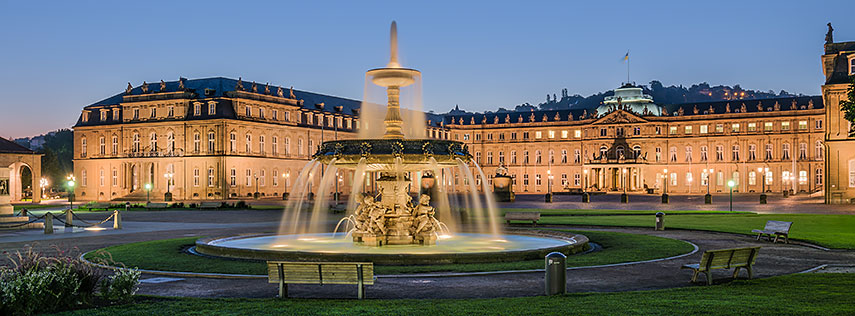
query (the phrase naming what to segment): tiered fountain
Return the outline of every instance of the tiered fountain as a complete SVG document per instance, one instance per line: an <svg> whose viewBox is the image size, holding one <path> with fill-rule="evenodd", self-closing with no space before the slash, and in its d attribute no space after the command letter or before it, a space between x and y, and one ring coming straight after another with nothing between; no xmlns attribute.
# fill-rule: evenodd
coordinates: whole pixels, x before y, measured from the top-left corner
<svg viewBox="0 0 855 316"><path fill-rule="evenodd" d="M449 140L421 139L405 139L399 99L401 89L414 83L421 72L399 66L397 55L397 29L393 21L391 31L391 57L387 67L369 70L366 77L371 83L385 88L388 100L384 122L385 132L381 138L332 141L324 142L300 174L294 187L293 200L286 208L278 235L254 236L202 239L197 242L197 251L204 254L248 259L327 260L361 260L384 264L426 264L437 263L511 261L538 258L552 251L573 252L583 249L588 239L580 235L539 236L500 233L497 210L491 194L479 195L470 162L482 179L486 179L463 143ZM327 220L330 190L338 169L353 171L353 184L347 209L348 214L328 233L336 222ZM455 169L469 186L468 203L462 206L472 218L472 232L453 231L449 229L462 227L460 212L449 205L449 190L442 175L449 173ZM421 194L415 203L410 193L411 176L424 172L440 178L435 196L439 201L432 207L430 195ZM320 167L327 170L321 179L310 217L303 204L311 191L311 182ZM369 174L376 182L378 194L362 193L362 185ZM482 192L490 192L487 181L482 181Z"/></svg>

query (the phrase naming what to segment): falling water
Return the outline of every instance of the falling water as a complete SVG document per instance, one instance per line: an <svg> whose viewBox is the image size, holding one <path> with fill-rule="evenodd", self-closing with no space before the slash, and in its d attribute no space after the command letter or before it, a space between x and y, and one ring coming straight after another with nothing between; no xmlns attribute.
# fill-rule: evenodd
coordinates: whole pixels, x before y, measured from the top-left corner
<svg viewBox="0 0 855 316"><path fill-rule="evenodd" d="M303 205L309 192L309 185L313 179L314 172L321 164L315 159L306 164L299 174L295 183L292 187L291 197L288 202L281 220L278 234L292 234L297 233L301 230L299 225L301 221L301 214L303 210Z"/></svg>
<svg viewBox="0 0 855 316"><path fill-rule="evenodd" d="M440 168L435 158L431 157L430 162L431 171L433 171L435 182L434 180L435 191L435 203L437 211L437 216L440 221L446 224L447 228L451 231L458 231L458 226L457 224L459 217L453 215L452 209L449 200L449 191L446 187L446 180L444 177L443 169Z"/></svg>
<svg viewBox="0 0 855 316"><path fill-rule="evenodd" d="M497 216L499 215L498 210L498 205L495 200L495 196L491 192L487 179L483 171L477 163L476 161L472 160L473 165L478 172L481 179L482 189L484 193L485 201L487 205L487 212L488 220L490 228L490 233L496 236L500 234L499 222Z"/></svg>
<svg viewBox="0 0 855 316"><path fill-rule="evenodd" d="M466 210L471 212L470 217L475 219L477 232L486 232L486 228L485 224L481 219L485 217L486 209L484 208L477 189L472 172L464 161L458 158L458 168L464 176L464 183L467 187L468 190L467 195L469 198Z"/></svg>
<svg viewBox="0 0 855 316"><path fill-rule="evenodd" d="M317 233L326 232L327 219L327 215L329 212L330 192L333 187L333 181L337 181L337 168L335 165L337 159L333 159L329 164L327 169L322 178L318 187L318 192L315 196L315 200L310 221L308 226L308 230L302 233Z"/></svg>
<svg viewBox="0 0 855 316"><path fill-rule="evenodd" d="M358 203L362 203L361 199L366 176L366 168L365 157L361 157L354 172L351 185L351 191L349 196L346 211L347 209L347 214L351 214L356 207Z"/></svg>

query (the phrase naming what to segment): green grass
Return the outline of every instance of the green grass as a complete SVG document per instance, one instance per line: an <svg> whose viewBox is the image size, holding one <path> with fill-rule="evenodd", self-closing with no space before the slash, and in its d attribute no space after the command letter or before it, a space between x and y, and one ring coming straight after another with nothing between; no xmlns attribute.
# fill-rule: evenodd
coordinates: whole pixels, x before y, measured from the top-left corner
<svg viewBox="0 0 855 316"><path fill-rule="evenodd" d="M665 216L665 228L673 228L714 231L753 235L750 230L763 228L767 220L776 220L794 222L790 231L790 238L811 242L830 248L855 249L855 216L851 215L784 214L731 214L726 215L695 215ZM649 227L654 226L654 216L565 216L563 217L543 217L539 223L546 224L614 226Z"/></svg>
<svg viewBox="0 0 855 316"><path fill-rule="evenodd" d="M607 215L611 216L616 215L654 215L658 212L665 212L669 215L695 215L718 214L755 214L751 212L736 212L709 210L671 210L667 211L655 210L610 210L588 209L539 209L517 208L503 208L500 213L503 215L507 212L539 212L543 215L552 216L562 215L573 216L584 216L589 215L593 216L598 215Z"/></svg>
<svg viewBox="0 0 855 316"><path fill-rule="evenodd" d="M28 210L45 208L58 206L57 205L37 204L33 204L31 205L15 205L13 206L15 211L18 211L25 208Z"/></svg>
<svg viewBox="0 0 855 316"><path fill-rule="evenodd" d="M619 314L668 315L851 315L855 307L853 292L855 285L855 274L800 274L753 280L736 281L722 285L646 291L607 293L582 293L548 297L544 296L513 298L435 300L398 300L288 299L217 299L138 297L136 304L81 310L63 313L62 315L321 315L611 315ZM367 295L371 298L371 286L367 286Z"/></svg>
<svg viewBox="0 0 855 316"><path fill-rule="evenodd" d="M196 237L182 238L151 241L119 245L105 248L112 256L113 260L131 267L154 270L242 274L266 274L264 263L202 257L184 253L180 250L195 243ZM653 236L611 232L578 231L603 247L602 251L568 256L568 266L586 266L645 260L673 256L689 252L693 249L691 245L683 241ZM528 269L539 269L543 267L543 260L498 263L466 264L419 265L405 266L375 266L375 274L397 274L439 272L465 272ZM87 260L97 258L94 252L87 255Z"/></svg>

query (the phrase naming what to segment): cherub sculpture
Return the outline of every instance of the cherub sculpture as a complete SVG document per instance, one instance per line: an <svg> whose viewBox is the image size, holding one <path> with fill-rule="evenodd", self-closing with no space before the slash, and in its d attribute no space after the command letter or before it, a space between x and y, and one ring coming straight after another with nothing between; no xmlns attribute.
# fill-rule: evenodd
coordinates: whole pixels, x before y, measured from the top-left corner
<svg viewBox="0 0 855 316"><path fill-rule="evenodd" d="M430 200L430 196L426 194L422 194L419 200L419 204L415 208L413 214L416 218L414 223L416 226L413 234L418 234L421 232L429 232L434 230L434 221L435 209L429 204Z"/></svg>

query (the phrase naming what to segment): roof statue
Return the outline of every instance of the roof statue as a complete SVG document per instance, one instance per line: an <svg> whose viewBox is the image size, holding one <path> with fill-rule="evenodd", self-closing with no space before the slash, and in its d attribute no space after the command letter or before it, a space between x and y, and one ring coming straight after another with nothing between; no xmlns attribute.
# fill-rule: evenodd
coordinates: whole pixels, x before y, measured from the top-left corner
<svg viewBox="0 0 855 316"><path fill-rule="evenodd" d="M714 109L712 105L711 104L708 110L708 114L715 114L715 113Z"/></svg>
<svg viewBox="0 0 855 316"><path fill-rule="evenodd" d="M179 81L179 90L183 91L183 90L187 89L185 87L185 81L186 79L182 77L180 77L178 81Z"/></svg>
<svg viewBox="0 0 855 316"><path fill-rule="evenodd" d="M574 120L573 115L572 113L568 113L568 121L572 121Z"/></svg>
<svg viewBox="0 0 855 316"><path fill-rule="evenodd" d="M813 100L809 100L808 107L808 109L813 109L814 107L814 105Z"/></svg>
<svg viewBox="0 0 855 316"><path fill-rule="evenodd" d="M284 92L281 86L277 88L277 95L280 97L284 97Z"/></svg>
<svg viewBox="0 0 855 316"><path fill-rule="evenodd" d="M774 105L774 110L776 111L780 111L781 109L780 105L778 101L776 101Z"/></svg>
<svg viewBox="0 0 855 316"><path fill-rule="evenodd" d="M289 97L292 99L296 99L296 97L294 93L293 86L291 86L289 90Z"/></svg>
<svg viewBox="0 0 855 316"><path fill-rule="evenodd" d="M762 112L764 110L763 108L762 101L758 101L757 108L758 112Z"/></svg>
<svg viewBox="0 0 855 316"><path fill-rule="evenodd" d="M144 93L148 93L149 90L148 85L146 81L144 81L141 87L142 92Z"/></svg>
<svg viewBox="0 0 855 316"><path fill-rule="evenodd" d="M833 28L830 22L828 23L827 24L828 30L826 35L825 38L825 43L828 44L832 44L833 42Z"/></svg>
<svg viewBox="0 0 855 316"><path fill-rule="evenodd" d="M698 110L697 105L694 105L693 110L693 114L695 115L699 114L699 108Z"/></svg>
<svg viewBox="0 0 855 316"><path fill-rule="evenodd" d="M744 102L741 105L740 112L744 113L747 112L747 108Z"/></svg>
<svg viewBox="0 0 855 316"><path fill-rule="evenodd" d="M518 123L522 123L523 121L523 117L520 115L519 114Z"/></svg>
<svg viewBox="0 0 855 316"><path fill-rule="evenodd" d="M508 115L506 115L505 119L505 123L510 123L510 116Z"/></svg>
<svg viewBox="0 0 855 316"><path fill-rule="evenodd" d="M257 93L258 92L258 88L256 82L252 81L251 88L251 89L253 93Z"/></svg>
<svg viewBox="0 0 855 316"><path fill-rule="evenodd" d="M269 83L266 83L265 86L264 94L268 94L267 95L271 94L271 89L270 91Z"/></svg>
<svg viewBox="0 0 855 316"><path fill-rule="evenodd" d="M669 116L669 112L667 111L662 111L662 114L660 115L665 116Z"/></svg>
<svg viewBox="0 0 855 316"><path fill-rule="evenodd" d="M128 94L131 94L131 92L133 88L132 84L129 81L125 91L127 95Z"/></svg>
<svg viewBox="0 0 855 316"><path fill-rule="evenodd" d="M596 118L598 115L598 110L596 109L594 109L591 114L592 119L593 118Z"/></svg>
<svg viewBox="0 0 855 316"><path fill-rule="evenodd" d="M730 105L728 102L726 105L725 113L730 113L731 111Z"/></svg>
<svg viewBox="0 0 855 316"><path fill-rule="evenodd" d="M481 123L482 124L486 124L487 122L487 118L485 114L482 118Z"/></svg>
<svg viewBox="0 0 855 316"><path fill-rule="evenodd" d="M165 92L166 88L166 83L162 80L161 79L160 86L160 91L158 92Z"/></svg>
<svg viewBox="0 0 855 316"><path fill-rule="evenodd" d="M645 106L643 110L642 115L646 116L650 114L649 109Z"/></svg>
<svg viewBox="0 0 855 316"><path fill-rule="evenodd" d="M470 121L470 125L475 125L475 122L474 117L475 116L471 117Z"/></svg>
<svg viewBox="0 0 855 316"><path fill-rule="evenodd" d="M499 123L499 119L498 116L494 116L494 124L498 124Z"/></svg>
<svg viewBox="0 0 855 316"><path fill-rule="evenodd" d="M554 119L554 121L560 121L560 117L558 112L556 112Z"/></svg>
<svg viewBox="0 0 855 316"><path fill-rule="evenodd" d="M463 119L461 116L459 119L459 125L463 125L464 123Z"/></svg>
<svg viewBox="0 0 855 316"><path fill-rule="evenodd" d="M542 120L542 122L547 122L549 120L547 115L545 114L544 113Z"/></svg>
<svg viewBox="0 0 855 316"><path fill-rule="evenodd" d="M534 113L531 113L529 117L529 122L533 122L535 121L535 117Z"/></svg>
<svg viewBox="0 0 855 316"><path fill-rule="evenodd" d="M797 108L797 103L795 99L793 99L791 104L789 110L796 110Z"/></svg>
<svg viewBox="0 0 855 316"><path fill-rule="evenodd" d="M581 118L582 119L584 119L588 117L588 114L587 110L584 110L583 114Z"/></svg>
<svg viewBox="0 0 855 316"><path fill-rule="evenodd" d="M244 89L244 88L241 76L239 79L235 87L235 90L238 91L243 91Z"/></svg>
<svg viewBox="0 0 855 316"><path fill-rule="evenodd" d="M677 112L677 116L683 116L684 114L684 109L681 107L680 107Z"/></svg>

